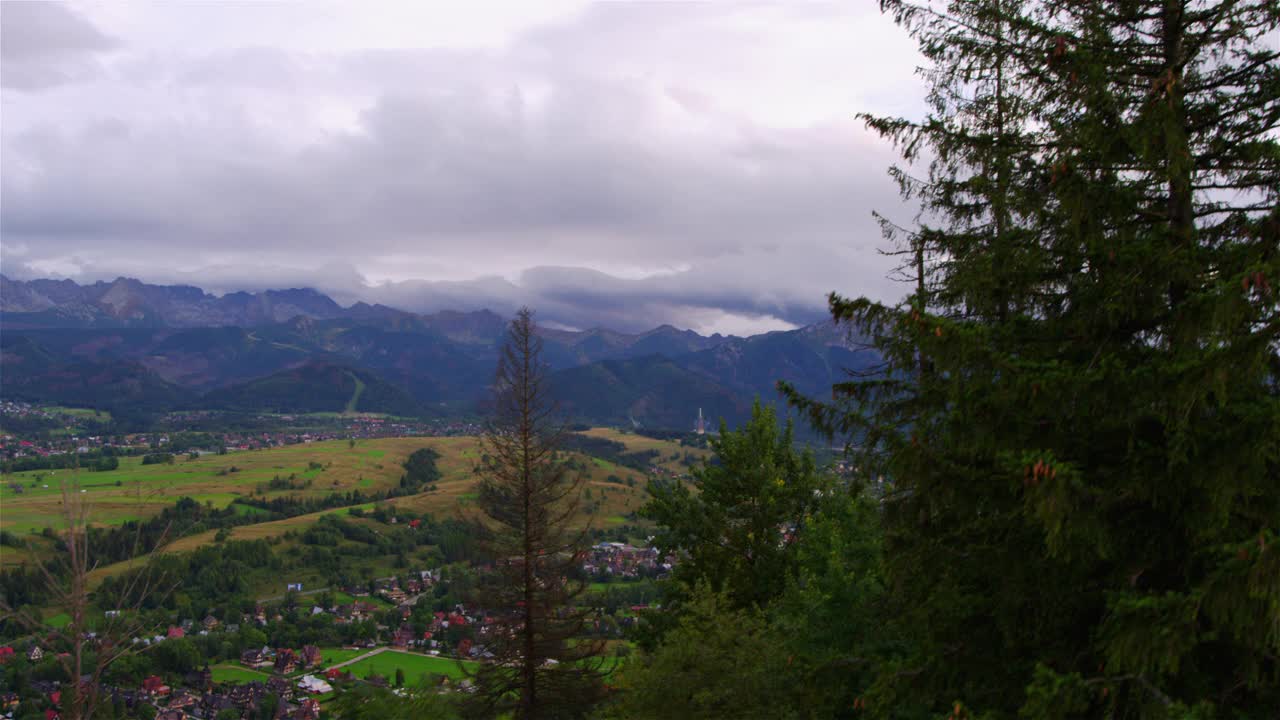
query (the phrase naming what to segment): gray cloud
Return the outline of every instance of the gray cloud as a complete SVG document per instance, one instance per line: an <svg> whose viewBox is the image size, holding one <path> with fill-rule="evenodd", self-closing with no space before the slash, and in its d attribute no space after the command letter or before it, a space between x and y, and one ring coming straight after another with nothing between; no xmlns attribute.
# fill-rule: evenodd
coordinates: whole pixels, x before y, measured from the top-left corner
<svg viewBox="0 0 1280 720"><path fill-rule="evenodd" d="M0 87L25 91L33 91L94 77L99 69L94 56L115 48L118 42L103 33L91 23L61 3L19 1L0 2Z"/></svg>
<svg viewBox="0 0 1280 720"><path fill-rule="evenodd" d="M93 279L127 273L153 282L180 281L220 290L310 284L348 301L364 299L420 310L537 304L544 318L571 326L709 325L724 315L801 324L820 317L829 290L893 296L870 210L905 213L884 173L893 153L851 119L857 98L841 99L838 82L848 81L865 99L886 96L889 79L837 64L860 58L856 23L832 8L746 9L648 4L641 6L593 6L580 15L517 33L501 47L372 48L332 52L251 46L220 47L189 55L144 47L124 55L112 66L121 81L87 88L80 100L29 101L3 135L0 224L5 270ZM111 47L102 34L97 46L81 37L84 53ZM772 65L789 65L794 72L774 78ZM774 92L778 106L754 96Z"/></svg>

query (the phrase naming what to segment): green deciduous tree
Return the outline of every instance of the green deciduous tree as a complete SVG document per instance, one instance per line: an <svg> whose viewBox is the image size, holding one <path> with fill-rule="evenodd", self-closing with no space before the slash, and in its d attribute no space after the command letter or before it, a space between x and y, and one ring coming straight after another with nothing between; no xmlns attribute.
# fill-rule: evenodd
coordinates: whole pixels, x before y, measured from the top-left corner
<svg viewBox="0 0 1280 720"><path fill-rule="evenodd" d="M630 661L622 671L621 684L625 694L619 710L620 717L685 719L748 718L776 720L809 716L801 710L804 689L797 682L783 637L759 609L737 609L726 597L703 584L693 590L677 625L664 636L663 643L652 653Z"/></svg>
<svg viewBox="0 0 1280 720"><path fill-rule="evenodd" d="M358 684L337 694L328 706L335 717L345 720L449 720L459 717L456 704L450 696L433 688L400 689L394 690Z"/></svg>
<svg viewBox="0 0 1280 720"><path fill-rule="evenodd" d="M856 485L836 481L817 471L810 453L795 451L789 429L780 432L774 412L756 405L751 421L738 432L722 431L712 442L713 458L696 471L692 487L657 483L646 512L658 522L658 545L680 557L663 613L646 616L653 631L642 636L643 653L622 673L625 692L620 711L626 716L648 717L663 707L680 717L849 717L862 711L879 661L902 653L883 626L879 506Z"/></svg>
<svg viewBox="0 0 1280 720"><path fill-rule="evenodd" d="M882 223L915 287L900 305L831 296L832 315L869 336L885 363L875 374L836 386L834 403L791 398L823 428L856 439L861 471L887 479L885 507L887 577L900 630L913 639L913 653L881 669L878 696L884 708L954 711L953 703L998 717L1176 717L1265 717L1280 708L1280 512L1280 209L1280 48L1275 43L1280 7L1274 1L1066 0L1055 3L960 0L941 5L885 0L881 4L916 37L927 60L931 110L925 121L870 117L867 121L928 171L893 170L905 194L924 205L923 223L908 229Z"/></svg>
<svg viewBox="0 0 1280 720"><path fill-rule="evenodd" d="M715 460L694 469L692 487L681 482L657 481L649 484L650 499L640 513L660 526L654 544L664 553L678 553L681 559L672 576L685 592L704 581L716 592L722 592L733 607L763 606L780 594L796 570L794 544L822 486L811 454L795 450L790 422L781 432L774 409L755 403L750 421L739 431L729 431L722 422L719 436L710 440Z"/></svg>

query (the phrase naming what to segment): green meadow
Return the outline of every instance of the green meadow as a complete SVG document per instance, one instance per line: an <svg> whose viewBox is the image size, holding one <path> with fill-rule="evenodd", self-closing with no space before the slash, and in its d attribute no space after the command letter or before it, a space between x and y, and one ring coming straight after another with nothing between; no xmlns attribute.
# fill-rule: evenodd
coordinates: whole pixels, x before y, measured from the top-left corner
<svg viewBox="0 0 1280 720"><path fill-rule="evenodd" d="M408 683L416 684L430 676L446 676L455 680L464 678L463 666L474 669L478 664L470 661L459 662L453 659L399 651L387 651L343 668L357 677L364 678L377 674L393 682L397 668L403 670Z"/></svg>

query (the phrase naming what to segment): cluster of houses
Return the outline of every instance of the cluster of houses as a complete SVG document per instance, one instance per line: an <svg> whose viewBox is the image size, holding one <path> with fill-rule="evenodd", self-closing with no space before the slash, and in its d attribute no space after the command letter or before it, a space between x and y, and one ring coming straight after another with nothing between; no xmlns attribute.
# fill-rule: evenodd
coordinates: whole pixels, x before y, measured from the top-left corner
<svg viewBox="0 0 1280 720"><path fill-rule="evenodd" d="M618 579L633 579L641 577L652 577L670 572L675 558L661 558L657 549L652 547L643 548L620 542L602 542L592 546L583 562L583 571L590 576L606 576Z"/></svg>
<svg viewBox="0 0 1280 720"><path fill-rule="evenodd" d="M248 433L230 432L214 434L221 447L227 451L246 451L334 440L471 435L479 432L480 427L474 423L460 422L398 420L369 416L358 416L342 421L329 430L290 431L286 430ZM73 452L85 453L112 447L121 455L141 454L167 448L171 442L166 432L132 434L121 436L84 436L22 437L0 433L0 453L12 458L41 457ZM64 417L21 402L0 401L0 415L57 419ZM209 417L215 413L204 411L174 414L165 418L171 422L188 422ZM295 418L291 416L271 417L274 422L287 423ZM218 448L193 449L198 454L209 454ZM80 419L66 417L69 428Z"/></svg>
<svg viewBox="0 0 1280 720"><path fill-rule="evenodd" d="M281 676L273 676L263 682L255 681L222 687L213 685L210 672L207 668L187 676L184 688L175 690L168 687L160 677L152 676L145 679L137 692L115 689L127 708L139 702L149 703L157 709L156 720L212 720L225 711L238 712L242 718L258 717L265 697L277 697L274 720L319 720L321 710L319 700L311 697L294 682Z"/></svg>
<svg viewBox="0 0 1280 720"><path fill-rule="evenodd" d="M395 577L383 578L374 581L373 592L388 602L395 604L403 620L410 617L418 596L434 587L440 580L440 570L421 570L411 574L403 579ZM353 602L336 606L333 610L335 623L341 624L366 621L373 618L381 610L380 606L370 601L357 599L371 595L367 586L352 586L343 588L344 592L356 598ZM414 519L409 522L410 527L416 529L420 524L420 520Z"/></svg>
<svg viewBox="0 0 1280 720"><path fill-rule="evenodd" d="M130 709L141 703L155 708L157 720L213 720L220 715L236 714L244 720L261 718L263 698L278 697L273 720L319 720L320 706L315 697L333 692L335 681L352 679L351 675L337 668L324 669L323 652L314 644L297 648L256 647L240 653L241 665L266 672L261 681L215 686L209 668L190 674L172 689L161 676L148 676L138 688L104 687L101 695ZM398 578L381 578L366 586L343 588L354 597L352 602L326 609L317 607L312 612L332 613L335 624L379 620L379 629L391 647L437 655L445 651L462 658L482 660L493 657L485 645L499 620L483 611L457 604L450 610L434 611L427 624L411 622L416 601L442 580L439 570L419 570ZM661 557L656 549L615 542L594 544L584 559L583 569L592 576L606 575L620 580L660 575L670 570L673 559ZM241 625L209 616L201 620L181 620L162 633L133 639L135 643L150 644L183 638L196 633L237 632ZM46 650L35 644L19 650L8 646L0 647L0 665L21 654L35 664L45 659ZM242 623L266 625L270 619L281 619L278 611L260 603L238 620ZM56 683L44 683L42 693L52 707L45 720L59 720L61 689ZM20 699L10 694L0 696L0 719L11 717ZM373 594L395 605L401 620L391 623L383 603L370 601ZM596 633L617 632L618 627L595 627ZM359 647L376 647L377 641L366 638Z"/></svg>
<svg viewBox="0 0 1280 720"><path fill-rule="evenodd" d="M383 578L374 581L374 592L388 601L399 605L430 589L440 581L440 570L422 570L412 574L403 579L396 577ZM421 520L415 519L408 522L410 528L416 530L421 524ZM353 592L352 595L367 594L367 592ZM393 517L391 521L394 525L396 521Z"/></svg>
<svg viewBox="0 0 1280 720"><path fill-rule="evenodd" d="M244 719L261 717L264 700L269 697L276 699L273 720L320 720L321 707L316 695L332 692L333 688L329 683L313 676L307 676L297 681L278 675L259 681L222 686L213 683L211 670L207 667L188 674L181 688L171 688L161 676L153 675L145 678L137 688L106 686L100 689L100 702L124 707L127 711L135 711L144 704L155 708L155 720L212 720L228 711ZM50 707L45 713L45 720L58 720L64 710L63 702L65 687L57 681L34 680L31 684L33 691L48 699ZM0 712L9 717L22 700L17 693L0 693ZM331 670L328 677L335 678L341 677L341 671Z"/></svg>
<svg viewBox="0 0 1280 720"><path fill-rule="evenodd" d="M171 625L166 632L152 636L136 637L131 641L135 644L150 645L167 640L186 638L188 634L195 633L202 636L218 630L233 633L239 631L240 625L233 623L224 625L214 617L209 616L199 623L195 623L190 620L183 620L176 625ZM118 616L120 611L108 610L103 614L109 618Z"/></svg>
<svg viewBox="0 0 1280 720"><path fill-rule="evenodd" d="M289 674L318 668L323 662L322 652L315 645L306 645L299 650L262 648L243 652L240 661L248 667L267 669L276 673L262 680L223 686L214 684L211 670L207 667L186 675L180 687L172 687L159 675L148 676L135 688L109 686L100 688L100 696L105 702L132 710L143 704L154 707L156 720L211 720L229 710L243 718L260 718L263 699L268 696L277 698L274 720L319 720L321 707L315 696L333 692L332 680L353 680L351 675L335 668L329 669L322 678L312 674L290 679ZM51 706L45 714L45 720L58 720L61 714L64 687L56 681L33 681L32 689L48 700ZM15 693L0 694L0 717L10 717L22 699ZM31 662L36 663L46 659L46 650L34 644L21 653ZM154 640L182 638L186 631L176 624L165 635L157 635ZM12 646L0 646L0 666L19 654Z"/></svg>
<svg viewBox="0 0 1280 720"><path fill-rule="evenodd" d="M247 667L269 669L281 675L288 675L300 670L305 670L317 667L323 662L322 654L318 647L311 645L307 645L297 651L288 648L272 649L266 646L259 649L250 649L243 652L240 659L241 663Z"/></svg>

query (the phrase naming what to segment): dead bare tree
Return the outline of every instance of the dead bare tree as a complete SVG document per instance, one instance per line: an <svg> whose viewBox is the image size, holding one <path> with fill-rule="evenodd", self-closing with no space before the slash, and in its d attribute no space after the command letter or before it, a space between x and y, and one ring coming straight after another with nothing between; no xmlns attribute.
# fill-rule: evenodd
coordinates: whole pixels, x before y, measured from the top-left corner
<svg viewBox="0 0 1280 720"><path fill-rule="evenodd" d="M469 714L488 718L511 709L517 719L585 717L602 696L601 645L581 637L591 614L573 602L587 587L578 574L586 550L586 528L574 528L584 476L570 473L558 451L565 431L557 416L541 357L541 343L531 309L522 308L510 325L496 374L494 416L482 438L481 479L477 503L481 515L475 524L492 567L480 584L479 605L497 619L480 642L495 656L474 673L475 690L465 704Z"/></svg>
<svg viewBox="0 0 1280 720"><path fill-rule="evenodd" d="M0 598L0 616L17 623L63 651L55 655L70 681L62 690L60 715L63 720L90 720L102 701L102 678L107 669L120 658L143 651L147 647L132 641L141 636L150 636L157 629L142 621L143 604L165 599L175 586L161 575L151 572L147 565L126 568L125 581L119 590L112 608L104 611L101 621L93 622L93 573L99 567L94 559L90 539L91 505L82 491L78 465L69 477L60 481L61 509L65 527L51 554L32 547L32 557L50 606L64 610L71 619L62 628L53 628L45 624L37 607L10 607ZM160 554L167 543L167 530L151 552ZM139 539L134 540L134 557L141 549Z"/></svg>

